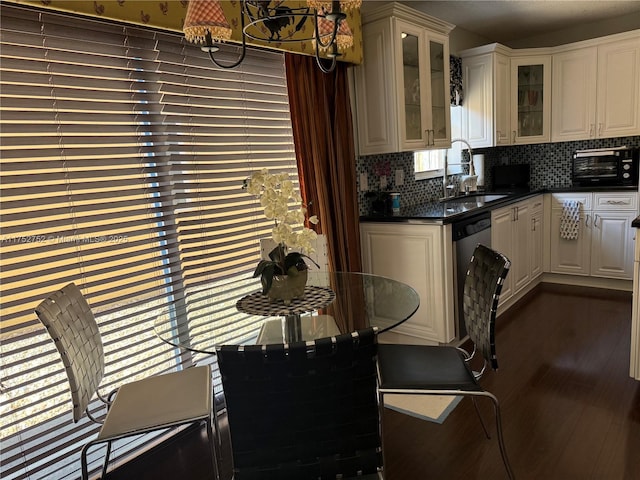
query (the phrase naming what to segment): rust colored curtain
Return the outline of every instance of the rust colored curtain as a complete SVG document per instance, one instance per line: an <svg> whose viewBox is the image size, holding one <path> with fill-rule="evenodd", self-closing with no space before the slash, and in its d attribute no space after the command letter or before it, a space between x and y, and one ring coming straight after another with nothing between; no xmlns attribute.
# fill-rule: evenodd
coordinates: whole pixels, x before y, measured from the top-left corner
<svg viewBox="0 0 640 480"><path fill-rule="evenodd" d="M359 211L357 203L355 157L355 152L347 73L347 65L339 63L333 72L326 74L319 69L314 57L286 53L285 58L287 83L301 193L311 213L319 216L318 232L327 236L329 267L334 271L361 272L359 224Z"/></svg>

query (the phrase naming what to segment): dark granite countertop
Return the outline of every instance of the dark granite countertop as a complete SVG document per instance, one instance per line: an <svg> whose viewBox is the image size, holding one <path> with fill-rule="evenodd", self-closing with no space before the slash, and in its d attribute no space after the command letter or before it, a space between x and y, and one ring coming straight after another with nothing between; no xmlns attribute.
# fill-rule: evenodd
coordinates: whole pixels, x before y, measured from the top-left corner
<svg viewBox="0 0 640 480"><path fill-rule="evenodd" d="M638 187L568 187L564 188L546 188L534 190L477 192L467 196L460 196L448 201L437 201L414 205L402 206L397 214L386 214L364 215L359 218L361 222L399 222L421 221L428 223L448 224L461 220L511 204L539 194L550 193L565 193L585 191L593 192L602 191L637 191ZM634 226L640 227L640 217L634 221ZM503 195L504 197L496 198Z"/></svg>

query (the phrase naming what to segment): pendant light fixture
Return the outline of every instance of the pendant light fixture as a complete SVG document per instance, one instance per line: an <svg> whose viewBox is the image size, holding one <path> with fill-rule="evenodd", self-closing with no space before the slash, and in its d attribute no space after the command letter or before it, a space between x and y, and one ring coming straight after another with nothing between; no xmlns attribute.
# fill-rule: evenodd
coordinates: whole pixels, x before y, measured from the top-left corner
<svg viewBox="0 0 640 480"><path fill-rule="evenodd" d="M287 6L287 2L280 0L239 0L240 8L240 23L242 39L242 49L238 60L229 64L220 63L214 55L219 49L216 44L230 40L232 30L225 16L220 0L190 0L188 6L183 29L186 40L201 45L202 50L208 53L212 61L221 68L234 68L243 61L246 53L246 38L267 43L298 43L311 41L314 45L316 59L319 67L325 74L334 70L338 59L344 50L353 46L353 35L346 20L345 11L360 7L362 0L307 0L306 6L300 7ZM299 34L305 25L312 22L310 35ZM329 59L322 59L321 52Z"/></svg>

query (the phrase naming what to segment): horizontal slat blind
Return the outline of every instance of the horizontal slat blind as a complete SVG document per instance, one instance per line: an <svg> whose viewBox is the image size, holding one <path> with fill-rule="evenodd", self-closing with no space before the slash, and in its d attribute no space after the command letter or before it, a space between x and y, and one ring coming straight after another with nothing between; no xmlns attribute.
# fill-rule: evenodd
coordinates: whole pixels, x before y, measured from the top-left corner
<svg viewBox="0 0 640 480"><path fill-rule="evenodd" d="M12 478L60 478L77 475L79 447L95 433L95 426L86 420L73 425L68 414L70 402L66 380L58 355L33 314L34 307L50 292L73 280L81 286L100 322L106 354L107 372L103 385L106 391L126 381L174 369L180 360L171 349L157 341L149 320L168 299L163 270L173 262L160 242L165 233L161 220L164 215L155 199L161 193L154 176L157 164L166 153L157 91L147 88L147 79L157 72L153 37L151 33L13 9L2 6L2 136L0 181L2 185L2 384L3 388L2 437L2 477Z"/></svg>
<svg viewBox="0 0 640 480"><path fill-rule="evenodd" d="M233 71L215 68L205 54L178 36L3 5L0 53L0 129L2 242L0 255L2 282L0 440L2 444L0 475L3 479L77 478L80 448L97 430L88 420L72 424L67 381L56 350L34 315L34 307L52 291L74 280L89 300L103 335L107 367L103 392L134 379L182 368L195 362L189 354L162 344L153 331L153 319L168 302L183 301L199 312L197 289L216 288L231 278L249 277L259 257L259 238L270 235L271 226L260 213L257 202L240 187L252 170L265 167L288 172L297 179L282 54L250 51L242 65ZM228 339L254 334L257 327L236 322L235 300L228 296L213 308L213 334ZM113 456L124 455L138 444L135 440L116 449ZM100 460L104 452L98 451L89 460ZM234 58L233 47L222 53Z"/></svg>
<svg viewBox="0 0 640 480"><path fill-rule="evenodd" d="M252 269L260 255L256 238L268 236L273 225L260 214L256 200L240 188L249 171L256 165L288 172L297 182L297 177L286 86L280 54L251 51L237 69L221 71L197 49L177 45L167 36L159 35L160 89L171 154L171 181L176 204L176 221L185 286L193 287L207 283L214 279L227 278ZM265 57L271 57L271 67L258 67L265 62ZM234 52L231 48L230 58L222 61L232 60Z"/></svg>

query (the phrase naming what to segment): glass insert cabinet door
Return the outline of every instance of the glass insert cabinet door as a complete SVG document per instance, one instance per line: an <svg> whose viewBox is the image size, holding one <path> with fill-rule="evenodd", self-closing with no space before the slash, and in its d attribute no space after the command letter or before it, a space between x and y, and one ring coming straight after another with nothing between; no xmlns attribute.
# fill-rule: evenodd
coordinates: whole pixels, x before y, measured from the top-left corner
<svg viewBox="0 0 640 480"><path fill-rule="evenodd" d="M406 32L404 28L400 33L402 48L402 67L404 102L404 125L405 129L404 140L409 141L429 141L425 137L427 128L424 124L423 113L424 106L423 103L423 88L421 84L420 60L421 52L420 43L421 39L418 35Z"/></svg>
<svg viewBox="0 0 640 480"><path fill-rule="evenodd" d="M424 29L398 20L396 26L397 44L401 48L397 50L398 68L398 82L401 88L399 97L400 107L401 146L404 150L446 147L450 145L449 104L449 55L447 39Z"/></svg>
<svg viewBox="0 0 640 480"><path fill-rule="evenodd" d="M441 141L447 141L449 136L448 131L449 91L444 87L448 84L449 70L449 62L448 55L445 55L445 45L441 42L430 40L429 43L431 98L432 142L434 145Z"/></svg>
<svg viewBox="0 0 640 480"><path fill-rule="evenodd" d="M512 60L512 130L514 143L531 143L537 141L550 141L550 104L548 96L550 84L550 59L546 57Z"/></svg>
<svg viewBox="0 0 640 480"><path fill-rule="evenodd" d="M518 66L518 112L517 129L519 137L542 135L543 129L543 111L544 99L543 82L544 66L539 64L537 65L524 65Z"/></svg>

